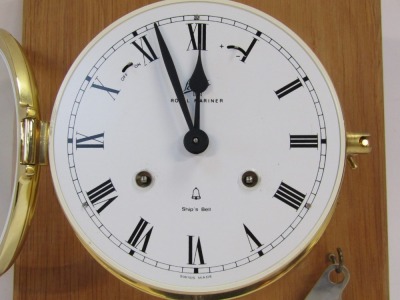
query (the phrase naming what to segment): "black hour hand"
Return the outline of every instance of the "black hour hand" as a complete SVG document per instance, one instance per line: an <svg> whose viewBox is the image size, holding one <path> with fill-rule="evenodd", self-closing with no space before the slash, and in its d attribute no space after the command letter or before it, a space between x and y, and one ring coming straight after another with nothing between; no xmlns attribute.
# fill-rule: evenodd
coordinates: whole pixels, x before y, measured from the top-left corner
<svg viewBox="0 0 400 300"><path fill-rule="evenodd" d="M195 113L194 120L194 128L199 130L200 126L200 95L207 89L209 85L207 77L206 77L202 63L201 55L201 51L199 48L198 53L198 57L196 65L193 73L190 79L189 80L189 86L192 91L196 94Z"/></svg>

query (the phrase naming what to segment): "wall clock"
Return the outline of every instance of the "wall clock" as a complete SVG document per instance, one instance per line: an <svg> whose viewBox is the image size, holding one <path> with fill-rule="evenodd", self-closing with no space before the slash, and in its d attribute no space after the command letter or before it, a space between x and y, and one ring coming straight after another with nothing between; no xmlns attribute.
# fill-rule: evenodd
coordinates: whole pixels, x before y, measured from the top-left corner
<svg viewBox="0 0 400 300"><path fill-rule="evenodd" d="M153 294L178 298L184 295L212 295L217 298L235 296L258 288L276 279L293 267L310 249L321 235L332 215L344 168L346 139L341 109L330 79L317 59L303 42L279 22L256 10L228 1L164 1L133 12L114 23L94 39L76 60L60 89L54 108L49 130L50 164L55 188L62 207L70 223L85 247L98 261L119 278ZM27 122L27 127L47 128Z"/></svg>

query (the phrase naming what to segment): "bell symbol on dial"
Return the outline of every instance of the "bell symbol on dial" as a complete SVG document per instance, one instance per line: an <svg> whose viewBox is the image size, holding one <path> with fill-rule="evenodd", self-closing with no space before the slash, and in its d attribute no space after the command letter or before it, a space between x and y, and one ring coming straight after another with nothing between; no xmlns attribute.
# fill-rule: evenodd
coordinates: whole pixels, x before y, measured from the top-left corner
<svg viewBox="0 0 400 300"><path fill-rule="evenodd" d="M201 198L199 190L196 186L193 190L192 195L192 199L195 200L200 200Z"/></svg>

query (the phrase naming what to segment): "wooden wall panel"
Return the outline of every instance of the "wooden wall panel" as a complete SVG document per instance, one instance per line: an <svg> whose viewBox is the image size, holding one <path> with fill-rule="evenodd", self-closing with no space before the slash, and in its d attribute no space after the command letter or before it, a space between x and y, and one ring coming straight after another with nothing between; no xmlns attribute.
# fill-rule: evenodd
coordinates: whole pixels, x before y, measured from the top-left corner
<svg viewBox="0 0 400 300"><path fill-rule="evenodd" d="M348 131L365 131L371 133L373 149L372 155L359 157L359 168L354 172L347 166L338 206L331 222L322 238L309 255L287 275L271 285L242 299L303 299L328 265L327 253L333 251L339 246L343 249L346 264L351 273L351 279L342 299L388 299L388 278L384 142L380 1L374 0L357 1L349 0L328 1L324 0L243 0L239 2L251 5L266 12L292 28L314 51L325 66L333 81L342 104ZM49 168L44 168L41 179L37 209L28 239L16 264L15 277L15 299L75 299L134 299L141 300L154 298L121 283L96 263L82 247L65 218L58 203L53 187ZM49 120L57 91L70 65L87 43L106 26L124 14L153 1L137 0L24 0L24 37L23 44L37 79L43 119Z"/></svg>

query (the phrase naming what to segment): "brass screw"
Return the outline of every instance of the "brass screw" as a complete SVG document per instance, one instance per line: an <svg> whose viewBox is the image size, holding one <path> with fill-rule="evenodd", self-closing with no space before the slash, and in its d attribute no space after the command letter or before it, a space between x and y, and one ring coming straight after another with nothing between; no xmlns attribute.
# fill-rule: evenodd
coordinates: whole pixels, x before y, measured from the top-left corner
<svg viewBox="0 0 400 300"><path fill-rule="evenodd" d="M150 185L152 181L152 177L150 173L146 171L142 171L138 173L137 174L135 178L136 184L140 187L144 188L149 186Z"/></svg>

